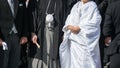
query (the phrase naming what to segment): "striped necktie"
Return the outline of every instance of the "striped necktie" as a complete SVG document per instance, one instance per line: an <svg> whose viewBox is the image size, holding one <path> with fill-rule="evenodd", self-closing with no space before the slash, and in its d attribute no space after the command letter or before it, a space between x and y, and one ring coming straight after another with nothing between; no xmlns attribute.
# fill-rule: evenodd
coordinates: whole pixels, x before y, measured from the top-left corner
<svg viewBox="0 0 120 68"><path fill-rule="evenodd" d="M13 15L14 17L14 1L13 0L9 0L9 4Z"/></svg>

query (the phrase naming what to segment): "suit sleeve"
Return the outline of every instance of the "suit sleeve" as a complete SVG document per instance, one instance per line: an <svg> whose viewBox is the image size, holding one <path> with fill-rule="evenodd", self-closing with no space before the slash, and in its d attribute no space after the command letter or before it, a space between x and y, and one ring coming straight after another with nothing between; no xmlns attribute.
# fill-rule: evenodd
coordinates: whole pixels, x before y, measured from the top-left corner
<svg viewBox="0 0 120 68"><path fill-rule="evenodd" d="M28 11L28 20L29 30L30 34L31 32L35 32L36 31L36 27L34 26L36 26L37 18L37 1L36 0L32 0L29 2Z"/></svg>
<svg viewBox="0 0 120 68"><path fill-rule="evenodd" d="M112 16L112 12L115 11L111 8L113 8L113 5L109 5L111 6L108 6L105 16L105 19L103 28L103 32L104 36L109 37L107 36L112 36L113 31L113 27Z"/></svg>

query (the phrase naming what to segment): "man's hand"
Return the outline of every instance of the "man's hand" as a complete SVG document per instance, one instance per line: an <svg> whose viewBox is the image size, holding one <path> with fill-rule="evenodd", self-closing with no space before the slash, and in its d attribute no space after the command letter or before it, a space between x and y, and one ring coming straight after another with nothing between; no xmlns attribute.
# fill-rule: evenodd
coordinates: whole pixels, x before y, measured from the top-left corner
<svg viewBox="0 0 120 68"><path fill-rule="evenodd" d="M0 46L2 46L2 43L3 41L0 37Z"/></svg>
<svg viewBox="0 0 120 68"><path fill-rule="evenodd" d="M111 37L106 37L105 40L105 45L108 46L109 46L109 45L111 41Z"/></svg>
<svg viewBox="0 0 120 68"><path fill-rule="evenodd" d="M32 41L35 45L37 42L37 35L34 33L32 33Z"/></svg>
<svg viewBox="0 0 120 68"><path fill-rule="evenodd" d="M40 46L37 41L37 35L34 33L32 33L32 41L35 45L36 44L37 47L40 48Z"/></svg>
<svg viewBox="0 0 120 68"><path fill-rule="evenodd" d="M24 44L28 42L28 41L27 37L21 37L20 42L20 44Z"/></svg>
<svg viewBox="0 0 120 68"><path fill-rule="evenodd" d="M79 33L80 29L81 30L79 26L75 26L69 25L67 27L70 31L71 29L71 32L75 34Z"/></svg>

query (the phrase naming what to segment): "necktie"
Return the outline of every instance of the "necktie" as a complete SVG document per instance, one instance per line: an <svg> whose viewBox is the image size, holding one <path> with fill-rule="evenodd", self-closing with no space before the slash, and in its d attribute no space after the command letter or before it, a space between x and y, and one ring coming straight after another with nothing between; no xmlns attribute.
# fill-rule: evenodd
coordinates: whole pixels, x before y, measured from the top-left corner
<svg viewBox="0 0 120 68"><path fill-rule="evenodd" d="M8 0L10 7L13 15L14 17L14 0ZM10 30L10 35L12 32L17 33L17 32L14 22L13 25L11 32Z"/></svg>
<svg viewBox="0 0 120 68"><path fill-rule="evenodd" d="M13 0L9 0L9 4L13 15L14 17L14 1Z"/></svg>

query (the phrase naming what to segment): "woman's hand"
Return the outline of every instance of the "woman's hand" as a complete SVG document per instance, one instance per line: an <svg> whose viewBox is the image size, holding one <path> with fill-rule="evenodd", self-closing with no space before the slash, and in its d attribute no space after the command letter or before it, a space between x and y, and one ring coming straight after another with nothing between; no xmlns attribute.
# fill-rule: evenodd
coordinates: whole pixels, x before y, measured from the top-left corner
<svg viewBox="0 0 120 68"><path fill-rule="evenodd" d="M79 26L76 26L68 25L67 28L69 30L73 33L76 34L81 30Z"/></svg>

